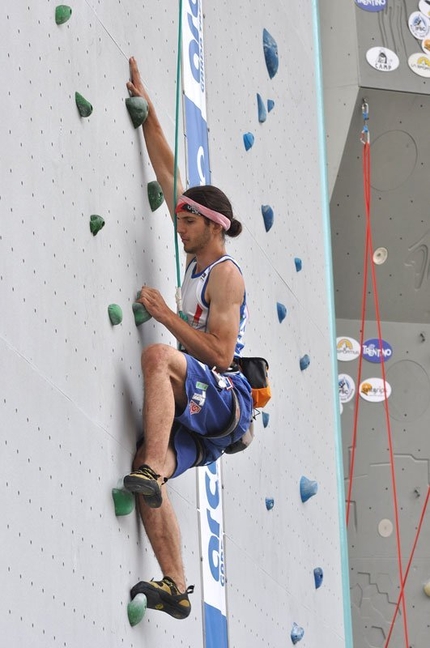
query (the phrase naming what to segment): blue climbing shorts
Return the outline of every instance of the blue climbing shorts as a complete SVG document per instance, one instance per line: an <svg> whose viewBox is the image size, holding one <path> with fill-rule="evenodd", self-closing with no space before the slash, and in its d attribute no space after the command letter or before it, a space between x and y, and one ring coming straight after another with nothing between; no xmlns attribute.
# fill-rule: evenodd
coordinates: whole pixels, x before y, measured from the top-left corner
<svg viewBox="0 0 430 648"><path fill-rule="evenodd" d="M170 444L176 455L176 469L171 477L176 477L194 466L208 465L220 457L226 447L243 436L251 424L253 408L250 385L241 372L218 374L188 354L184 354L187 361L187 374L185 385L188 403L183 412L176 415L172 429ZM232 392L233 386L238 400L240 411L239 423L230 435L222 438L208 438L227 429L232 416L233 400Z"/></svg>

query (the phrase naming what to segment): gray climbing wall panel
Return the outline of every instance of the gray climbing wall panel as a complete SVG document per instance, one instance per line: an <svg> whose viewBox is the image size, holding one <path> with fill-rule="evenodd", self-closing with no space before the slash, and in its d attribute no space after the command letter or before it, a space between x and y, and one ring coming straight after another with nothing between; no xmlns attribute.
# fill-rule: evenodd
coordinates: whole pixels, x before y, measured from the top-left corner
<svg viewBox="0 0 430 648"><path fill-rule="evenodd" d="M426 136L429 86L428 74L430 61L422 46L425 41L414 37L408 25L410 16L421 9L424 17L414 16L426 24L429 2L411 0L361 1L347 3L335 1L324 7L322 14L326 114L329 174L333 189L331 202L332 242L338 337L359 337L364 275L363 265L366 235L366 216L363 193L363 100L367 107L370 144L371 226L373 250L384 247L388 255L384 263L373 266L377 282L383 335L394 347L394 355L387 363L387 377L393 391L388 402L399 495L400 539L405 570L428 486L428 433L429 375L427 345L429 315L428 174L430 155ZM368 403L361 399L349 539L354 630L354 638L358 646L384 647L399 592L399 571L393 525L393 497L387 445L387 424L382 403ZM429 645L428 600L422 588L428 580L429 561L426 539L428 524L428 511L406 589L409 644L404 636L402 619L398 620L389 645L398 648L407 645L423 648ZM349 468L355 400L344 404L342 420L346 474ZM374 296L369 270L367 291L365 340L376 336ZM358 362L339 362L339 371L356 379ZM381 368L364 360L363 379L381 376ZM385 47L398 57L398 68L385 65ZM421 59L414 72L408 64L409 56ZM371 48L376 48L372 67L366 56ZM372 6L383 11L368 11Z"/></svg>
<svg viewBox="0 0 430 648"><path fill-rule="evenodd" d="M378 648L384 646L390 628L400 589L392 484L387 426L384 403L372 403L360 400L349 534L350 574L354 637L363 647ZM393 391L388 401L395 462L403 572L408 564L428 489L430 445L427 432L430 422L429 377L430 365L428 347L430 326L421 324L382 322L383 339L390 343L393 349L392 357L386 362L386 378ZM417 648L428 646L430 634L428 619L429 599L422 589L430 579L430 555L428 543L430 520L427 509L410 570L405 593L410 644ZM342 422L345 466L344 471L348 484L354 420L355 402L355 398L343 405ZM352 320L338 320L339 337L348 336L358 339L360 323ZM397 648L405 645L403 616L396 621L390 645ZM362 381L381 375L381 366L363 360ZM350 362L339 362L339 372L351 375L357 383L358 360ZM365 328L366 339L378 336L376 324L370 321Z"/></svg>
<svg viewBox="0 0 430 648"><path fill-rule="evenodd" d="M126 613L129 587L142 578L159 577L158 569L136 515L115 518L110 491L129 467L140 426L141 402L140 352L143 346L155 341L175 343L153 320L136 330L131 306L136 290L145 282L160 289L174 308L174 250L170 224L164 205L152 214L146 195L147 182L154 179L139 133L134 130L124 104L129 56L136 55L169 140L173 143L177 20L177 3L111 2L76 0L70 21L57 27L52 0L38 7L7 0L0 28L4 97L0 105L1 185L0 288L4 307L0 327L2 429L1 620L3 639L10 645L89 646L202 646L200 563L195 475L192 471L168 485L182 528L188 581L196 584L191 618L183 623L150 611L139 626L130 629ZM247 352L269 357L273 392L267 429L257 420L257 439L246 454L223 459L229 635L231 646L288 645L294 621L306 629L302 646L345 647L336 474L335 409L330 360L331 345L319 169L312 11L311 2L285 10L282 2L221 4L205 6L208 116L213 182L224 187L245 227L242 237L230 245L246 275L251 315ZM279 42L279 73L270 81L263 60L262 29L267 28ZM303 474L319 482L319 494L304 505L299 498L299 480ZM265 124L257 122L256 92L276 103ZM90 118L80 118L74 101L78 90L95 108ZM270 202L276 214L273 228L266 234L260 208ZM113 328L106 310L112 302L122 306L123 322ZM94 238L90 231L89 218L99 213L107 224ZM245 154L241 135L253 130L255 146ZM324 568L324 586L315 591L313 568ZM287 318L279 324L275 308L278 300L288 308ZM299 358L307 352L312 359L308 370L300 371ZM266 496L275 498L274 510L266 511ZM304 269L296 273L294 257L301 257Z"/></svg>

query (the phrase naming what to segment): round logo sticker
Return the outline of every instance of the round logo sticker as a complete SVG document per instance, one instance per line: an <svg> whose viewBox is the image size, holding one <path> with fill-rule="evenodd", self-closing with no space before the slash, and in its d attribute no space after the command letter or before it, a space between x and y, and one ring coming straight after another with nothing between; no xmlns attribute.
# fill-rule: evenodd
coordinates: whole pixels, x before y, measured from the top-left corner
<svg viewBox="0 0 430 648"><path fill-rule="evenodd" d="M430 16L430 0L420 0L419 5L419 9L422 14L429 18Z"/></svg>
<svg viewBox="0 0 430 648"><path fill-rule="evenodd" d="M373 12L377 12L383 10L386 6L388 0L355 0L356 5L360 8L366 11Z"/></svg>
<svg viewBox="0 0 430 648"><path fill-rule="evenodd" d="M337 359L340 361L350 361L355 359L359 357L360 353L360 346L359 342L352 338L348 337L339 337L336 339L337 349Z"/></svg>
<svg viewBox="0 0 430 648"><path fill-rule="evenodd" d="M399 64L399 59L396 53L387 48L381 46L373 47L366 52L366 61L375 69L382 72L390 72L398 68Z"/></svg>
<svg viewBox="0 0 430 648"><path fill-rule="evenodd" d="M415 53L410 56L408 60L408 64L412 71L418 75L423 77L430 78L430 57L422 53Z"/></svg>
<svg viewBox="0 0 430 648"><path fill-rule="evenodd" d="M339 374L338 378L339 392L339 396L341 404L349 402L353 397L355 393L355 384L353 379L349 375L343 374Z"/></svg>
<svg viewBox="0 0 430 648"><path fill-rule="evenodd" d="M424 52L428 55L430 55L430 38L428 37L425 38L425 39L421 41L421 46Z"/></svg>
<svg viewBox="0 0 430 648"><path fill-rule="evenodd" d="M380 363L387 360L391 358L393 353L391 345L383 339L381 340L373 338L366 341L363 344L362 354L364 358L370 362L376 363ZM380 351L382 346L382 352Z"/></svg>
<svg viewBox="0 0 430 648"><path fill-rule="evenodd" d="M384 381L380 378L370 378L365 380L360 384L359 391L360 396L365 400L369 402L380 402L385 400L385 392L388 399L391 393L391 387L388 382L385 381L385 390L384 387Z"/></svg>
<svg viewBox="0 0 430 648"><path fill-rule="evenodd" d="M427 36L430 30L430 20L423 14L419 11L414 11L409 17L408 23L410 31L415 38L422 40Z"/></svg>

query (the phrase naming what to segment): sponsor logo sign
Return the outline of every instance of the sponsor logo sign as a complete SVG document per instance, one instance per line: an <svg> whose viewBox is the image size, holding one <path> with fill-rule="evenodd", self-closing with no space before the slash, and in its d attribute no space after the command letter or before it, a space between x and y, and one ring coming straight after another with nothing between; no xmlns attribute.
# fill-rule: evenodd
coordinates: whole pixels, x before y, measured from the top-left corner
<svg viewBox="0 0 430 648"><path fill-rule="evenodd" d="M376 363L380 363L385 361L391 358L393 353L391 345L383 339L374 338L368 340L363 343L362 352L363 357L370 362Z"/></svg>
<svg viewBox="0 0 430 648"><path fill-rule="evenodd" d="M355 391L355 383L351 376L344 374L339 374L338 376L339 396L341 404L347 403L354 397Z"/></svg>
<svg viewBox="0 0 430 648"><path fill-rule="evenodd" d="M360 353L360 346L359 342L352 338L348 337L337 337L336 341L337 347L337 357L338 361L351 361L359 357Z"/></svg>
<svg viewBox="0 0 430 648"><path fill-rule="evenodd" d="M412 71L418 75L423 77L430 78L430 57L424 54L419 53L415 53L410 56L408 60L408 64Z"/></svg>
<svg viewBox="0 0 430 648"><path fill-rule="evenodd" d="M408 23L409 29L413 36L418 39L422 40L429 34L430 30L430 20L423 14L419 11L416 11L409 15Z"/></svg>
<svg viewBox="0 0 430 648"><path fill-rule="evenodd" d="M372 12L376 12L381 11L385 8L387 4L387 0L355 0L356 5L360 8L366 11Z"/></svg>
<svg viewBox="0 0 430 648"><path fill-rule="evenodd" d="M205 634L206 648L224 648L228 647L225 590L224 538L223 521L222 492L219 462L215 462L198 470L200 521L202 560L202 569L204 589Z"/></svg>
<svg viewBox="0 0 430 648"><path fill-rule="evenodd" d="M388 382L385 381L385 389L384 386L384 381L380 378L368 378L361 383L359 389L359 393L361 397L365 400L369 402L380 402L385 400L385 393L387 398L391 395L391 387Z"/></svg>
<svg viewBox="0 0 430 648"><path fill-rule="evenodd" d="M183 4L182 27L182 38L183 76L185 96L184 102L186 129L186 138L188 173L188 178L190 186L210 184L210 176L205 93L205 72L204 65L203 20L202 4L201 0L185 0Z"/></svg>
<svg viewBox="0 0 430 648"><path fill-rule="evenodd" d="M374 47L368 50L366 54L366 61L375 69L382 72L390 72L398 68L399 64L399 59L396 53L387 48L380 46Z"/></svg>
<svg viewBox="0 0 430 648"><path fill-rule="evenodd" d="M430 38L428 37L425 38L425 39L421 41L421 46L425 54L430 55Z"/></svg>
<svg viewBox="0 0 430 648"><path fill-rule="evenodd" d="M430 1L428 0L420 0L419 4L419 8L420 12L426 16L428 19L430 16Z"/></svg>

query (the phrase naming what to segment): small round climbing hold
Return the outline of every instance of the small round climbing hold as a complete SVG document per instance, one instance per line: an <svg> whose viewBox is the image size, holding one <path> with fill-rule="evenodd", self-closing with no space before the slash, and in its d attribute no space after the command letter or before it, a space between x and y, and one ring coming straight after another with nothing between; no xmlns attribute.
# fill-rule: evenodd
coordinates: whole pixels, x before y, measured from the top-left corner
<svg viewBox="0 0 430 648"><path fill-rule="evenodd" d="M424 585L423 589L425 594L429 597L430 597L430 581L429 581Z"/></svg>
<svg viewBox="0 0 430 648"><path fill-rule="evenodd" d="M127 609L128 619L131 626L137 625L143 618L145 614L147 607L147 599L144 593L138 593L128 604Z"/></svg>
<svg viewBox="0 0 430 648"><path fill-rule="evenodd" d="M287 312L287 308L282 303L278 302L277 303L277 309L278 319L280 323L285 319Z"/></svg>
<svg viewBox="0 0 430 648"><path fill-rule="evenodd" d="M148 183L147 188L148 199L150 204L151 211L153 212L160 207L164 200L164 195L160 185L157 181L152 181Z"/></svg>
<svg viewBox="0 0 430 648"><path fill-rule="evenodd" d="M262 205L261 207L262 217L263 215L264 224L266 232L270 230L273 225L274 221L274 213L272 207L269 205Z"/></svg>
<svg viewBox="0 0 430 648"><path fill-rule="evenodd" d="M123 316L122 310L120 306L116 304L110 304L108 307L108 311L109 317L111 322L114 326L119 324L122 322Z"/></svg>
<svg viewBox="0 0 430 648"><path fill-rule="evenodd" d="M269 423L269 419L270 417L269 413L263 412L262 413L262 417L263 427L265 428L267 427Z"/></svg>
<svg viewBox="0 0 430 648"><path fill-rule="evenodd" d="M65 23L70 19L72 12L72 8L66 5L58 5L55 10L55 21L57 25L60 25Z"/></svg>
<svg viewBox="0 0 430 648"><path fill-rule="evenodd" d="M274 506L274 498L272 498L266 497L265 500L266 509L268 510L272 510Z"/></svg>
<svg viewBox="0 0 430 648"><path fill-rule="evenodd" d="M253 146L255 140L254 135L250 132L248 132L243 135L243 140L246 152L247 151Z"/></svg>
<svg viewBox="0 0 430 648"><path fill-rule="evenodd" d="M302 261L300 258L296 257L295 256L294 260L296 271L298 272L302 270Z"/></svg>
<svg viewBox="0 0 430 648"><path fill-rule="evenodd" d="M133 124L134 128L137 128L143 124L147 118L149 109L147 101L142 97L138 96L134 96L125 99L125 103Z"/></svg>
<svg viewBox="0 0 430 648"><path fill-rule="evenodd" d="M101 216L97 215L91 215L90 218L90 229L94 237L104 226L105 224L105 221Z"/></svg>
<svg viewBox="0 0 430 648"><path fill-rule="evenodd" d="M300 494L302 502L304 503L316 494L318 490L318 483L315 481L309 479L302 475L300 482Z"/></svg>
<svg viewBox="0 0 430 648"><path fill-rule="evenodd" d="M112 488L112 495L114 503L115 513L116 516L121 516L128 515L134 510L135 502L135 498L133 494L125 489L121 488Z"/></svg>
<svg viewBox="0 0 430 648"><path fill-rule="evenodd" d="M267 102L267 111L270 112L272 111L275 105L275 104L274 100L270 99L268 99Z"/></svg>
<svg viewBox="0 0 430 648"><path fill-rule="evenodd" d="M303 638L304 634L304 628L300 627L295 623L294 622L292 627L291 634L291 640L294 645L298 643Z"/></svg>
<svg viewBox="0 0 430 648"><path fill-rule="evenodd" d="M300 367L301 371L303 371L307 369L309 367L310 363L310 358L306 353L304 356L300 358Z"/></svg>
<svg viewBox="0 0 430 648"><path fill-rule="evenodd" d="M274 77L277 72L279 63L277 44L274 39L266 29L263 29L263 47L267 70L271 79Z"/></svg>
<svg viewBox="0 0 430 648"><path fill-rule="evenodd" d="M79 92L75 92L75 100L79 113L83 117L89 117L93 111L93 107L90 102L87 101Z"/></svg>
<svg viewBox="0 0 430 648"><path fill-rule="evenodd" d="M132 304L132 308L134 315L135 323L137 327L144 323L148 321L152 317L145 307L140 303L135 302Z"/></svg>
<svg viewBox="0 0 430 648"><path fill-rule="evenodd" d="M323 572L322 568L319 567L314 569L314 576L315 588L317 589L322 586L323 578Z"/></svg>
<svg viewBox="0 0 430 648"><path fill-rule="evenodd" d="M261 123L265 122L267 118L267 113L266 106L260 94L258 92L257 95L257 99L258 117L258 121Z"/></svg>

